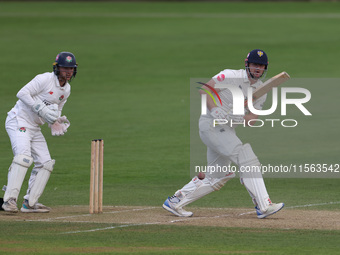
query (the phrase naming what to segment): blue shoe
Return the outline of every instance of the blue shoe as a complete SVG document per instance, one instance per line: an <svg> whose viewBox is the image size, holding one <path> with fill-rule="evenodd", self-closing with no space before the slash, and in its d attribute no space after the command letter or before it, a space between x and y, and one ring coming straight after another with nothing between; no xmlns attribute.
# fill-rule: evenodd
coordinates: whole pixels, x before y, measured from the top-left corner
<svg viewBox="0 0 340 255"><path fill-rule="evenodd" d="M51 208L48 207L40 203L36 203L33 207L30 207L29 204L28 200L25 199L22 206L21 211L21 212L26 213L46 213L50 212Z"/></svg>
<svg viewBox="0 0 340 255"><path fill-rule="evenodd" d="M276 204L277 203L273 203L269 204L267 211L264 213L263 214L257 206L255 207L257 215L257 217L261 219L269 216L279 211L284 207L284 203L280 203Z"/></svg>
<svg viewBox="0 0 340 255"><path fill-rule="evenodd" d="M173 196L167 198L162 206L164 209L172 213L177 216L182 217L190 217L194 214L191 212L187 211L180 207L176 208L175 204L181 201L175 196Z"/></svg>

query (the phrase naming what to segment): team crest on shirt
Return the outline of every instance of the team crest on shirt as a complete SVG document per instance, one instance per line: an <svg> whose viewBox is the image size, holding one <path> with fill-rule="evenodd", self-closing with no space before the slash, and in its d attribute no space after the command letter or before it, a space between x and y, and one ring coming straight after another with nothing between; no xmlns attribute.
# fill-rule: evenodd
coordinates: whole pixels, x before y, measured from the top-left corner
<svg viewBox="0 0 340 255"><path fill-rule="evenodd" d="M18 129L20 130L18 131L22 132L26 132L26 128L24 127L22 127Z"/></svg>
<svg viewBox="0 0 340 255"><path fill-rule="evenodd" d="M59 97L60 102L63 98L64 100L64 95L63 95Z"/></svg>
<svg viewBox="0 0 340 255"><path fill-rule="evenodd" d="M262 57L264 53L261 51L257 51L258 56L261 57Z"/></svg>

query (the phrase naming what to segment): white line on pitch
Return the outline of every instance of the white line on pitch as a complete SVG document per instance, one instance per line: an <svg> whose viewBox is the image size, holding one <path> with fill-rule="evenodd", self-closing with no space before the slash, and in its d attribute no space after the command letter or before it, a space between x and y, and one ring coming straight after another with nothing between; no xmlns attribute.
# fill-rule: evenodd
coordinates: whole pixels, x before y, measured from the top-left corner
<svg viewBox="0 0 340 255"><path fill-rule="evenodd" d="M60 217L50 218L44 219L26 220L27 221L40 221L42 222L47 221L45 222L51 221L64 219L68 219L82 217L89 217L93 215L91 214L84 214L80 215L76 215ZM103 212L103 214L115 214L128 212L141 211L153 209L158 208L156 207L148 207L146 208L135 208L127 210L116 211L108 212ZM90 221L87 222L90 223Z"/></svg>
<svg viewBox="0 0 340 255"><path fill-rule="evenodd" d="M329 205L336 204L340 204L340 201L335 201L337 202L327 202L323 203L313 204L300 205L285 207L288 208L296 208L311 207L316 206Z"/></svg>
<svg viewBox="0 0 340 255"><path fill-rule="evenodd" d="M182 222L186 221L199 220L205 218L211 218L209 219L231 216L231 214L223 214L225 215L211 216L198 217L190 218L181 218L177 220L173 220L166 222L151 222L147 223L131 224L127 224L121 225L102 228L91 229L89 230L76 231L64 232L60 234L72 234L81 233L92 232L121 228L137 226L155 225L158 224L171 223ZM329 205L336 204L340 204L340 200L335 202L330 202L314 204L299 205L286 207L287 209L298 208L311 207L316 206ZM111 212L106 212L109 213L115 213L124 212L139 211L159 208L157 207L149 207L147 208L142 208L127 210ZM253 209L252 211L250 211L238 214L238 216L239 216L256 213ZM54 219L67 218L69 217L67 217L58 217ZM79 217L79 215L77 216L68 216L71 217ZM33 221L40 221L38 220L30 220ZM222 208L215 208L218 209L224 209ZM45 220L40 220L43 221Z"/></svg>
<svg viewBox="0 0 340 255"><path fill-rule="evenodd" d="M128 224L116 226L107 227L103 228L92 229L88 230L74 231L59 233L62 234L75 234L80 233L93 232L107 230L118 228L122 228L134 226L138 226L153 225L159 224L162 222L154 222L152 223L148 223L132 224Z"/></svg>
<svg viewBox="0 0 340 255"><path fill-rule="evenodd" d="M336 201L338 202L330 202L314 204L299 205L293 206L289 206L285 207L286 209L301 208L317 206L328 205L336 204L340 204L340 201ZM239 216L255 213L254 209L253 211L251 211L239 214Z"/></svg>

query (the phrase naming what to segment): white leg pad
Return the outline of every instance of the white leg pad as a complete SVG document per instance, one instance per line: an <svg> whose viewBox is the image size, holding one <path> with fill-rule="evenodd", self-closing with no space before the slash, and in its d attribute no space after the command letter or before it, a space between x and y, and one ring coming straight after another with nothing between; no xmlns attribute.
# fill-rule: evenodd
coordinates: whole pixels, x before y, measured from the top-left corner
<svg viewBox="0 0 340 255"><path fill-rule="evenodd" d="M252 198L255 205L259 207L262 212L266 212L270 201L263 179L260 169L260 163L249 144L244 144L241 149L238 156L238 161L240 169L240 178L241 182L245 187L249 193Z"/></svg>
<svg viewBox="0 0 340 255"><path fill-rule="evenodd" d="M222 178L216 179L218 178L208 178L206 177L205 179L201 180L197 177L195 177L186 185L180 190L178 190L175 194L175 196L179 198L180 202L179 201L176 205L176 209L179 208L183 207L195 201L216 190L218 190L225 185L226 182L235 176L234 172Z"/></svg>
<svg viewBox="0 0 340 255"><path fill-rule="evenodd" d="M25 155L18 155L13 158L13 159L12 163L9 169L8 176L8 181L5 194L4 195L4 201L7 202L10 198L14 198L17 200L23 182L28 168L32 165L33 161L33 158L29 156Z"/></svg>
<svg viewBox="0 0 340 255"><path fill-rule="evenodd" d="M211 182L212 186L216 191L221 189L226 183L226 182L235 177L235 173L227 173L225 177L221 178L217 178L211 179Z"/></svg>
<svg viewBox="0 0 340 255"><path fill-rule="evenodd" d="M43 165L43 166L38 172L34 183L29 193L29 197L28 202L29 200L29 206L32 207L35 205L42 194L44 190L49 179L50 175L53 170L55 162L55 160L51 160L47 162Z"/></svg>

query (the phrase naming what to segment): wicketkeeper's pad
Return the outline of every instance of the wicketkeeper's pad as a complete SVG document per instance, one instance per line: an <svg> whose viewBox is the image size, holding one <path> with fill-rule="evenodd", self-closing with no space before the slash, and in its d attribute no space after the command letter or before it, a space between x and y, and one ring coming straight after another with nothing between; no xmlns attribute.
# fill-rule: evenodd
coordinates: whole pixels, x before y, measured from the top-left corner
<svg viewBox="0 0 340 255"><path fill-rule="evenodd" d="M25 155L18 155L14 157L8 173L8 181L4 197L4 201L8 201L10 198L14 198L17 200L23 182L28 168L30 167L33 162L33 158L29 156Z"/></svg>
<svg viewBox="0 0 340 255"><path fill-rule="evenodd" d="M32 207L35 205L42 194L44 190L49 179L50 175L53 170L55 162L55 160L49 160L51 161L46 162L43 166L38 172L32 188L31 189L29 193L29 206Z"/></svg>

